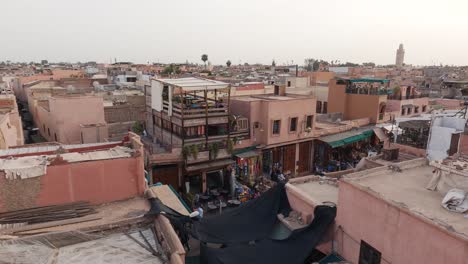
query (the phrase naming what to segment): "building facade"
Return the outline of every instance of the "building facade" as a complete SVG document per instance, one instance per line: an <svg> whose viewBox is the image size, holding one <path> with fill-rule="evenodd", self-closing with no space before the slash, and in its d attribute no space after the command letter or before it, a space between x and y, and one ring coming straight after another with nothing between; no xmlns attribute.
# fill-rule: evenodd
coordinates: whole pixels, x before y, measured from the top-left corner
<svg viewBox="0 0 468 264"><path fill-rule="evenodd" d="M146 87L146 97L147 107L146 128L148 136L144 141L148 156L147 164L152 175L151 181L168 183L174 187L183 189L187 192L204 192L211 187L231 176L227 169L232 162L231 153L234 147L234 136L240 136L248 133L248 129L242 130L235 119L230 116L230 85L224 82L195 78L182 78L178 79L153 79L150 87Z"/></svg>
<svg viewBox="0 0 468 264"><path fill-rule="evenodd" d="M328 113L342 113L344 120L358 119L363 118L369 118L371 123L380 123L388 121L391 115L386 114L387 108L387 95L392 92L389 89L390 81L386 79L375 79L361 78L357 79L345 78L338 78L331 81L330 82L328 94Z"/></svg>

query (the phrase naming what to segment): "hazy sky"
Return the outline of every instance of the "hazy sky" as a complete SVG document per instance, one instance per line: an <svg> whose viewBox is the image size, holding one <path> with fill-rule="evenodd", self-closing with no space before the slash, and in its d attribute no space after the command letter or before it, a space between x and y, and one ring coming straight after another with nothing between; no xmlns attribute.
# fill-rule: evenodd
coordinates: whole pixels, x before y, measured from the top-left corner
<svg viewBox="0 0 468 264"><path fill-rule="evenodd" d="M307 0L276 1L272 0L115 0L0 0L0 60L27 61L46 59L50 61L90 61L109 62L112 57L120 61L147 62L183 62L188 61L200 63L201 54L206 53L212 63L223 64L229 59L235 64L247 62L271 63L274 58L278 64L293 61L300 64L308 57L342 61L361 62L373 61L379 64L392 64L395 60L395 53L399 43L403 43L406 51L405 62L418 65L447 64L468 65L468 0L329 0L325 1Z"/></svg>

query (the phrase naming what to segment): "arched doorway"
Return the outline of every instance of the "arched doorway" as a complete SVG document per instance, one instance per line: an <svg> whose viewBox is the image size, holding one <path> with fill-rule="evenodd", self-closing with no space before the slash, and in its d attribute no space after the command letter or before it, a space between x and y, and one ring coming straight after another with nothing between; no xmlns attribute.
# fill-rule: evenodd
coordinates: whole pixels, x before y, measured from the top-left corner
<svg viewBox="0 0 468 264"><path fill-rule="evenodd" d="M386 108L386 104L385 102L381 102L379 106L379 120L383 120L385 115Z"/></svg>

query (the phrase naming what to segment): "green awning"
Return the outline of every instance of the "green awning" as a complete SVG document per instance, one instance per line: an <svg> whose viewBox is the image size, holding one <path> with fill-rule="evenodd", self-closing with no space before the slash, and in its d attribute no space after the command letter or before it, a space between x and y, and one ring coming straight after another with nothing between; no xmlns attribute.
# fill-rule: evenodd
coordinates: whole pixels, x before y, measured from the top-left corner
<svg viewBox="0 0 468 264"><path fill-rule="evenodd" d="M361 133L367 137L369 137L373 135L374 133L374 131L372 130L368 130Z"/></svg>
<svg viewBox="0 0 468 264"><path fill-rule="evenodd" d="M329 146L330 145L333 148L339 147L345 145L346 143L342 140L337 140L339 141L327 142Z"/></svg>
<svg viewBox="0 0 468 264"><path fill-rule="evenodd" d="M343 146L349 144L364 140L365 139L371 137L374 133L375 132L371 129L368 128L364 129L357 130L352 131L348 131L336 134L323 137L318 140L320 140L326 143L331 147L334 148Z"/></svg>
<svg viewBox="0 0 468 264"><path fill-rule="evenodd" d="M364 82L375 83L373 82L382 83L387 83L391 80L387 79L382 79L366 78L361 78L357 79L350 79L350 82L354 83L355 82Z"/></svg>
<svg viewBox="0 0 468 264"><path fill-rule="evenodd" d="M358 135L350 137L343 139L343 141L347 144L349 144L360 141L367 138L368 137L363 134L359 134L361 135Z"/></svg>

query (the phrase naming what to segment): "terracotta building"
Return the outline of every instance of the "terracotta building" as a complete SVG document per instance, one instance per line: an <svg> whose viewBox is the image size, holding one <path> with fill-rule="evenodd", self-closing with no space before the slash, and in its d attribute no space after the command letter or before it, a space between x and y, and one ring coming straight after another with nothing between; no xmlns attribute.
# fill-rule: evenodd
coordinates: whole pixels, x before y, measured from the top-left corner
<svg viewBox="0 0 468 264"><path fill-rule="evenodd" d="M244 138L239 138L240 143L240 147L257 146L257 152L252 152L245 154L238 154L242 158L261 158L261 161L255 161L254 163L262 163L262 169L250 173L251 176L269 174L275 166L280 166L283 171L292 175L312 172L313 143L315 126L316 102L315 97L307 95L287 94L285 86L275 86L275 94L235 97L231 99L231 112L235 115L243 116L248 118L250 122L250 137Z"/></svg>
<svg viewBox="0 0 468 264"><path fill-rule="evenodd" d="M314 207L323 203L333 203L337 205L338 212L334 229L330 230L327 242L316 248L325 255L332 254L343 260L352 263L455 263L464 264L468 258L468 229L463 214L448 210L440 205L449 187L467 189L463 179L467 177L465 170L456 171L453 166L435 163L431 166L427 166L427 160L423 158L392 164L384 161L377 167L349 174L337 182L336 179L324 179L314 176L293 179L287 186L287 193L291 207L309 219ZM446 182L449 178L455 181ZM437 177L438 172L443 176Z"/></svg>
<svg viewBox="0 0 468 264"><path fill-rule="evenodd" d="M380 123L388 121L391 115L386 114L387 104L387 96L390 92L389 87L389 80L385 79L368 79L362 78L358 79L342 78L331 80L328 93L328 113L342 113L345 120L364 118L369 118L371 123Z"/></svg>
<svg viewBox="0 0 468 264"><path fill-rule="evenodd" d="M0 212L13 211L31 207L63 204L80 201L87 201L93 204L100 204L129 198L143 194L145 188L143 147L137 135L130 133L130 141L126 143L105 143L77 145L58 145L30 146L0 151L0 202Z"/></svg>
<svg viewBox="0 0 468 264"><path fill-rule="evenodd" d="M224 82L194 78L182 78L178 79L153 79L151 87L146 87L146 129L148 136L144 141L148 156L147 164L152 175L149 180L155 182L160 181L171 185L176 188L182 188L193 193L204 192L220 177L230 177L227 172L227 167L232 163L230 151L233 147L233 137L242 134L248 134L248 129L244 130L237 126L237 122L232 122L229 111L230 107L230 85Z"/></svg>
<svg viewBox="0 0 468 264"><path fill-rule="evenodd" d="M103 98L98 96L72 95L57 95L55 96L50 96L43 100L37 101L35 123L41 135L48 141L53 141L65 144L94 143L107 141L108 136L108 130L104 115Z"/></svg>
<svg viewBox="0 0 468 264"><path fill-rule="evenodd" d="M388 94L386 112L393 112L393 115L397 117L409 117L422 114L427 112L430 110L429 101L428 95L417 91L415 86L402 85L398 89L394 89L392 96Z"/></svg>

